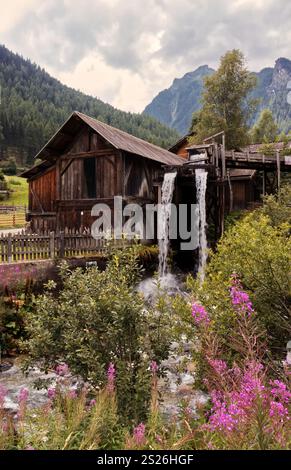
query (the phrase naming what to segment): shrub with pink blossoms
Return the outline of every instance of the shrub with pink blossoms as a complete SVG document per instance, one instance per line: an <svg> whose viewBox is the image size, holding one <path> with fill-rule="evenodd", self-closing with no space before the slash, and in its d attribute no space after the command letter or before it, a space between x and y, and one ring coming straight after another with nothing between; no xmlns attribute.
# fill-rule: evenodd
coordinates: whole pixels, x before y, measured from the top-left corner
<svg viewBox="0 0 291 470"><path fill-rule="evenodd" d="M234 312L236 312L233 333L228 339L227 344L224 338L216 334L209 316L205 308L195 302L192 308L192 314L196 324L201 324L209 326L200 330L201 355L210 367L204 368L204 383L207 388L211 401L211 407L210 412L206 413L206 423L199 429L206 432L205 436L208 440L207 444L214 448L257 448L261 449L274 448L286 448L291 439L289 422L290 416L290 400L291 394L286 383L278 380L269 381L268 377L269 371L263 362L265 347L260 335L260 331L256 323L255 313L248 295L243 289L238 277L233 275L231 279L230 297ZM231 367L220 357L222 353L229 363L233 362ZM237 355L232 355L235 350Z"/></svg>
<svg viewBox="0 0 291 470"><path fill-rule="evenodd" d="M242 289L242 286L240 281L234 273L231 278L231 284L230 292L232 304L235 310L243 315L247 315L249 316L254 312L251 301L248 294Z"/></svg>
<svg viewBox="0 0 291 470"><path fill-rule="evenodd" d="M3 406L7 391L5 387L1 384L0 385L0 410Z"/></svg>
<svg viewBox="0 0 291 470"><path fill-rule="evenodd" d="M20 404L25 403L27 401L29 394L29 390L26 388L22 388L19 393L18 398L19 405Z"/></svg>
<svg viewBox="0 0 291 470"><path fill-rule="evenodd" d="M57 375L62 376L64 376L68 374L69 370L69 368L67 364L65 363L61 363L63 364L58 364L55 369Z"/></svg>
<svg viewBox="0 0 291 470"><path fill-rule="evenodd" d="M114 364L111 362L109 365L107 372L107 387L108 391L113 392L115 387L115 380L116 372Z"/></svg>
<svg viewBox="0 0 291 470"><path fill-rule="evenodd" d="M192 315L194 319L194 322L198 325L207 325L209 322L210 324L210 319L208 313L204 307L201 304L197 303L193 303L192 308Z"/></svg>
<svg viewBox="0 0 291 470"><path fill-rule="evenodd" d="M47 393L49 399L52 400L55 398L56 394L56 389L52 387L49 387Z"/></svg>
<svg viewBox="0 0 291 470"><path fill-rule="evenodd" d="M136 427L135 427L133 431L133 435L134 441L137 446L141 446L144 444L145 438L145 425L142 423L141 423Z"/></svg>

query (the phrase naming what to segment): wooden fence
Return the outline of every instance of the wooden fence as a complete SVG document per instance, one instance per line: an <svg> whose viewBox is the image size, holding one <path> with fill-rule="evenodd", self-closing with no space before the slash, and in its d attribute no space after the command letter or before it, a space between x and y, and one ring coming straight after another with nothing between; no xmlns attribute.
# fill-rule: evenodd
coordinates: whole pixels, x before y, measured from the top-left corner
<svg viewBox="0 0 291 470"><path fill-rule="evenodd" d="M44 232L40 234L31 234L23 232L16 234L2 234L0 237L0 263L23 261L30 261L44 259L64 258L69 257L92 256L95 254L101 254L107 251L110 242L103 239L94 239L90 233L82 233L72 230L64 230L66 231L56 233L54 232ZM131 242L128 240L115 240L114 245L118 247L122 247L127 245Z"/></svg>
<svg viewBox="0 0 291 470"><path fill-rule="evenodd" d="M26 223L26 208L23 206L7 206L1 205L0 208L0 229L3 228L10 227L8 228L19 227L24 227Z"/></svg>

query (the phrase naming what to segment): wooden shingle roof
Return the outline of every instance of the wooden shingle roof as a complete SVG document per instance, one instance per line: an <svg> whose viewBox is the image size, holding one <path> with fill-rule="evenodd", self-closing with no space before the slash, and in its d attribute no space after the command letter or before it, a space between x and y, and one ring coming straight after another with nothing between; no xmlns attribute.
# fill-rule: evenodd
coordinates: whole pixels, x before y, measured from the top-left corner
<svg viewBox="0 0 291 470"><path fill-rule="evenodd" d="M161 163L167 165L177 165L185 163L183 159L175 155L167 150L150 143L118 129L79 112L73 113L78 116L94 130L117 149L129 152Z"/></svg>
<svg viewBox="0 0 291 470"><path fill-rule="evenodd" d="M38 153L35 158L46 159L54 158L63 152L74 136L79 131L81 125L85 123L94 131L99 134L115 148L153 160L166 165L176 165L183 164L184 160L165 149L157 146L104 123L77 111L75 111Z"/></svg>

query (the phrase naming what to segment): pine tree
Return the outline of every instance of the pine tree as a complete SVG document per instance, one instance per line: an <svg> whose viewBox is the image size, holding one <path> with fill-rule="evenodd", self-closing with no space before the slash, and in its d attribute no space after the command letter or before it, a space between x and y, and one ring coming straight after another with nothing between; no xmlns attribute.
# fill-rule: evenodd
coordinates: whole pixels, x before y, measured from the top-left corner
<svg viewBox="0 0 291 470"><path fill-rule="evenodd" d="M274 119L272 112L268 109L264 109L261 113L259 118L257 122L254 126L251 131L251 139L253 143L269 143L274 142L278 133L278 127Z"/></svg>

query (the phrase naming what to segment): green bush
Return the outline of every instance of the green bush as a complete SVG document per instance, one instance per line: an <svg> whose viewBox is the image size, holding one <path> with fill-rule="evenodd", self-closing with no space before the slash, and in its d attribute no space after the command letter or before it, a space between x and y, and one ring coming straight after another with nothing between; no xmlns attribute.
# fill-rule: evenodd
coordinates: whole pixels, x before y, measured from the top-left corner
<svg viewBox="0 0 291 470"><path fill-rule="evenodd" d="M28 344L31 361L41 361L44 368L52 366L59 360L65 361L73 372L98 388L106 382L106 371L110 362L114 363L117 371L117 394L119 411L123 418L138 420L145 417L150 396L149 365L151 360L158 361L167 356L170 338L165 324L168 318L162 319L157 315L146 309L142 298L135 290L135 286L140 276L140 269L136 261L137 255L134 247L113 254L105 270L101 272L98 268L90 267L83 272L80 268L71 272L66 265L62 265L61 272L63 286L58 295L55 291L55 284L50 282L44 295L37 298L34 309L29 318L28 332L30 336Z"/></svg>
<svg viewBox="0 0 291 470"><path fill-rule="evenodd" d="M3 171L6 175L16 175L17 173L17 166L15 158L11 157L12 158L9 158L7 162L4 163L2 167Z"/></svg>
<svg viewBox="0 0 291 470"><path fill-rule="evenodd" d="M25 330L24 326L25 320L25 312L12 302L4 302L3 299L0 303L0 344L2 353L7 354L20 351L20 342L24 339L25 335Z"/></svg>
<svg viewBox="0 0 291 470"><path fill-rule="evenodd" d="M227 231L217 247L217 251L211 255L207 270L205 282L200 287L197 281L190 279L189 284L195 297L202 302L214 318L217 332L224 337L226 344L233 325L233 316L228 294L229 290L229 279L232 273L237 273L249 294L258 313L258 319L267 333L268 341L273 353L278 354L282 357L285 353L286 344L290 337L291 332L290 315L290 268L291 244L289 235L290 227L289 219L290 211L288 193L288 189L282 192L276 199L273 195L266 199L264 207L246 215Z"/></svg>
<svg viewBox="0 0 291 470"><path fill-rule="evenodd" d="M20 186L21 184L21 183L18 179L14 178L10 178L9 183L11 185L16 186Z"/></svg>

